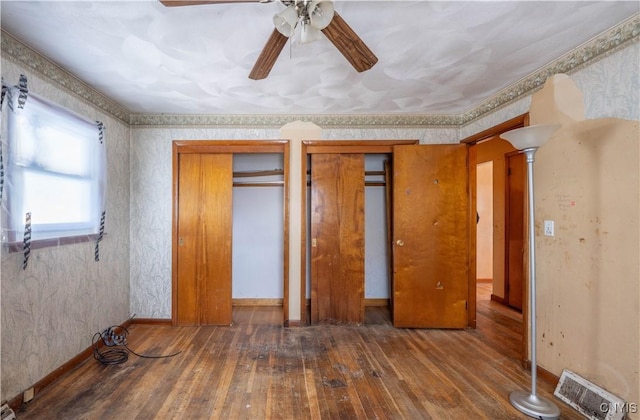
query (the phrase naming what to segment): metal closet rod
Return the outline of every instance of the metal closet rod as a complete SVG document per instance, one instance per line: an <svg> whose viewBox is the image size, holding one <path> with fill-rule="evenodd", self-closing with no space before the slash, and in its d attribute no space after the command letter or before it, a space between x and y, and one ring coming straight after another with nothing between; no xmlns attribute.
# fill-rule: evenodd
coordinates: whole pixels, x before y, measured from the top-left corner
<svg viewBox="0 0 640 420"><path fill-rule="evenodd" d="M284 171L281 169L275 169L273 170L243 171L239 171L233 172L233 178L252 177L284 175ZM283 186L284 182L282 181L269 181L265 182L234 182L233 187L264 187ZM365 186L384 186L386 185L384 181L365 181ZM385 175L385 171L365 171L365 176L380 176ZM309 169L306 174L310 174ZM306 185L310 185L309 181Z"/></svg>
<svg viewBox="0 0 640 420"><path fill-rule="evenodd" d="M233 178L254 177L275 176L284 174L284 170L276 168L272 170L241 171L233 171ZM233 184L234 187L282 187L285 183L282 181L277 181L255 182L256 181L240 182L234 181Z"/></svg>
<svg viewBox="0 0 640 420"><path fill-rule="evenodd" d="M276 169L272 170L268 170L246 171L239 171L233 172L233 178L240 177L253 177L266 176L283 175L284 173L283 169ZM387 173L383 170L381 171L365 171L365 176L381 176ZM310 174L310 170L307 170L307 174Z"/></svg>
<svg viewBox="0 0 640 420"><path fill-rule="evenodd" d="M253 177L266 176L283 175L284 173L283 169L275 169L273 170L268 170L246 171L241 171L233 172L233 178L240 177Z"/></svg>
<svg viewBox="0 0 640 420"><path fill-rule="evenodd" d="M382 171L365 171L365 176L377 176L386 175L386 173L383 169ZM307 170L307 175L308 175L312 172L309 170Z"/></svg>

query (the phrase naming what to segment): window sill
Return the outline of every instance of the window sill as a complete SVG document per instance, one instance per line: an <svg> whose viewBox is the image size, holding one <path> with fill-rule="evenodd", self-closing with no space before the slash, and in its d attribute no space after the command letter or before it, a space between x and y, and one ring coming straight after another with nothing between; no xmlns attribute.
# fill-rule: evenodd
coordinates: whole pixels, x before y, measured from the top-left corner
<svg viewBox="0 0 640 420"><path fill-rule="evenodd" d="M97 234L89 234L91 235L70 236L72 237L53 238L36 240L32 240L30 246L31 250L49 247L72 244L96 241L99 235ZM24 248L23 242L11 242L5 244L9 253L18 252L23 252ZM104 233L102 237L106 236Z"/></svg>

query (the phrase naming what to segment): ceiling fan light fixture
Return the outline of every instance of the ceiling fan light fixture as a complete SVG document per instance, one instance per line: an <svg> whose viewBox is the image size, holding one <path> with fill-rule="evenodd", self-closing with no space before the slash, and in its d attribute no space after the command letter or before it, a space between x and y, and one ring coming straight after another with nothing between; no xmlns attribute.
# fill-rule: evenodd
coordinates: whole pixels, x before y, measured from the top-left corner
<svg viewBox="0 0 640 420"><path fill-rule="evenodd" d="M318 40L323 36L320 30L314 27L306 20L301 21L300 43L305 44L314 42Z"/></svg>
<svg viewBox="0 0 640 420"><path fill-rule="evenodd" d="M295 28L297 24L299 16L295 5L290 5L285 9L273 16L273 22L276 29L283 35L287 37L291 37L294 33Z"/></svg>
<svg viewBox="0 0 640 420"><path fill-rule="evenodd" d="M307 8L309 18L309 22L312 27L318 30L322 30L326 28L330 23L333 18L334 14L334 6L332 1L328 0L312 0L309 4Z"/></svg>

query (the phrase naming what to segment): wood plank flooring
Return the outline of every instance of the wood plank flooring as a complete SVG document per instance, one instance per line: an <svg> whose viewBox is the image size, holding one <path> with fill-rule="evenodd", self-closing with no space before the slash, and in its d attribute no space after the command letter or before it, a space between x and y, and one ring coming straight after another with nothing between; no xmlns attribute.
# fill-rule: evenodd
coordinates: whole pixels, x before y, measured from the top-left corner
<svg viewBox="0 0 640 420"><path fill-rule="evenodd" d="M362 326L324 325L289 329L281 326L281 309L272 307L234 307L234 325L230 327L181 327L134 325L129 329L129 347L140 354L159 355L182 351L177 357L150 359L130 355L128 362L106 367L91 358L49 386L16 413L19 419L204 419L208 418L253 419L527 419L508 403L509 391L529 388L530 378L519 362L521 315L481 296L478 302L478 328L474 330L440 330L396 329L391 326L386 308L367 308L366 324ZM539 381L538 394L553 399L561 407L563 419L579 419L583 417L552 396L554 385Z"/></svg>

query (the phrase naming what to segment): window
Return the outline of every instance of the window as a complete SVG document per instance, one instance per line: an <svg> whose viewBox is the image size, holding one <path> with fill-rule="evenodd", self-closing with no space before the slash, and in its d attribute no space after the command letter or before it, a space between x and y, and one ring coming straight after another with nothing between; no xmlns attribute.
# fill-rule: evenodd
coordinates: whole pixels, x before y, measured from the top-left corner
<svg viewBox="0 0 640 420"><path fill-rule="evenodd" d="M30 93L22 108L18 103L18 88L12 88L8 118L7 172L4 241L17 245L23 242L27 212L31 214L31 248L94 239L99 233L102 214L104 207L105 175L105 152L99 123L87 121L68 110Z"/></svg>

